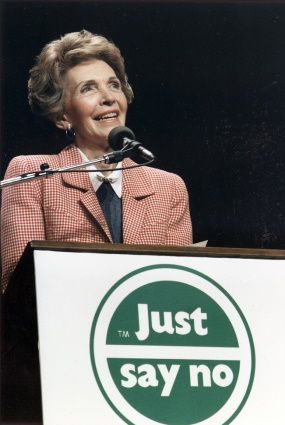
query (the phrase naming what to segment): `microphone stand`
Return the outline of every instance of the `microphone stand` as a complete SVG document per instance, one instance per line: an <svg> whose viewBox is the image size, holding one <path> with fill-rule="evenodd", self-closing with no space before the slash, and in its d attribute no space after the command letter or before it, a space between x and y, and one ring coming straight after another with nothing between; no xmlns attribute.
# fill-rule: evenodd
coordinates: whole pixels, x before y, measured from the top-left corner
<svg viewBox="0 0 285 425"><path fill-rule="evenodd" d="M41 164L39 171L25 173L18 176L0 181L0 189L17 184L26 182L27 181L39 178L47 178L54 175L59 173L70 172L81 168L85 168L91 165L102 163L110 164L122 161L124 157L128 155L127 153L130 149L126 150L122 150L118 151L114 151L109 154L105 154L102 158L95 159L84 163L73 165L56 169L50 169L48 164Z"/></svg>

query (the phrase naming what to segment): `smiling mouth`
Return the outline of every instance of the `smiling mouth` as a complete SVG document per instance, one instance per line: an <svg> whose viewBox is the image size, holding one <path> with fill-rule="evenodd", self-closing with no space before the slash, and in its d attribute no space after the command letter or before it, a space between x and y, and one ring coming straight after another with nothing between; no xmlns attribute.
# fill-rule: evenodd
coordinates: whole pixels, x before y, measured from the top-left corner
<svg viewBox="0 0 285 425"><path fill-rule="evenodd" d="M108 113L99 115L95 117L96 122L97 121L101 121L113 119L118 117L119 114L116 112L111 112L113 113Z"/></svg>

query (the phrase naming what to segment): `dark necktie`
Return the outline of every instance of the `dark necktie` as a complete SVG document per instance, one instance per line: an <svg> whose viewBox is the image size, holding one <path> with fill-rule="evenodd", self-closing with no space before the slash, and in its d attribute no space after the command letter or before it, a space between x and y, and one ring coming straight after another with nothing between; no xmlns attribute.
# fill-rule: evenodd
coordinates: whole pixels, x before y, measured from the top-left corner
<svg viewBox="0 0 285 425"><path fill-rule="evenodd" d="M102 209L112 237L114 243L122 243L122 209L121 198L119 198L113 189L109 181L103 181L102 183L96 192L96 194Z"/></svg>

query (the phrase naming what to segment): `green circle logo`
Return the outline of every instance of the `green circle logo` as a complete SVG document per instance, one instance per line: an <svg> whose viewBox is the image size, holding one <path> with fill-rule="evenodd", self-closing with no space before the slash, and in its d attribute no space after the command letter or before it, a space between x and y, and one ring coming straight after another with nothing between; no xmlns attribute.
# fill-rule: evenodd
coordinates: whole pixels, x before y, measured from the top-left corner
<svg viewBox="0 0 285 425"><path fill-rule="evenodd" d="M95 315L92 325L90 337L90 352L92 366L97 383L107 402L125 423L135 425L190 425L194 424L213 425L229 424L239 413L247 399L253 383L255 363L254 346L249 327L240 309L230 295L218 284L210 278L197 271L182 266L165 264L150 266L136 270L119 280L104 297Z"/></svg>

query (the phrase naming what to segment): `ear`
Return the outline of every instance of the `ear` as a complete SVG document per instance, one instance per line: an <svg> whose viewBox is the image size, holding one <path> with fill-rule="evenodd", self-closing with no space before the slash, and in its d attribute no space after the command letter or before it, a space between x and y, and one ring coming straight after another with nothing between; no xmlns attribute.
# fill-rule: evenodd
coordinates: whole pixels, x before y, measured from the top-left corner
<svg viewBox="0 0 285 425"><path fill-rule="evenodd" d="M71 128L72 127L71 123L68 119L66 115L64 114L62 118L63 119L57 120L55 122L56 127L57 127L63 130L67 130Z"/></svg>

